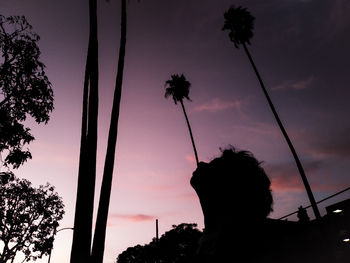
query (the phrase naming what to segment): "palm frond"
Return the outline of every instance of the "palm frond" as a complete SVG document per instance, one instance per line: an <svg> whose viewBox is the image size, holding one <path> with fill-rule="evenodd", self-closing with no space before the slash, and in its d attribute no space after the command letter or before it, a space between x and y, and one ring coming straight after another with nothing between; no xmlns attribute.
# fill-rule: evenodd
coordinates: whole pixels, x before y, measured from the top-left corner
<svg viewBox="0 0 350 263"><path fill-rule="evenodd" d="M251 14L246 8L231 6L224 14L225 21L222 31L229 30L229 35L230 39L234 44L237 49L240 44L246 43L250 44L250 39L253 37L254 23L255 18Z"/></svg>
<svg viewBox="0 0 350 263"><path fill-rule="evenodd" d="M190 82L186 80L185 76L183 74L179 75L177 74L173 74L170 79L165 82L165 98L167 98L171 95L176 105L178 101L182 101L185 98L190 101L192 100L189 97L189 91L191 84Z"/></svg>

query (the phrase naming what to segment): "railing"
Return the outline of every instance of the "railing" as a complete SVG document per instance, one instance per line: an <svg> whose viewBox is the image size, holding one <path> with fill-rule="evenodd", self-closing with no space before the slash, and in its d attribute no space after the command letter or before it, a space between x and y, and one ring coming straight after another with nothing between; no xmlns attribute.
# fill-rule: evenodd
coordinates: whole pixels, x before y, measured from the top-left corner
<svg viewBox="0 0 350 263"><path fill-rule="evenodd" d="M349 190L350 190L350 187L349 187L345 189L336 193L321 200L316 202L316 204L318 204L332 198ZM277 219L280 220L284 219L290 216L298 213L298 211L296 211L286 215L279 218ZM303 207L305 209L312 207L311 206L310 204L309 206Z"/></svg>

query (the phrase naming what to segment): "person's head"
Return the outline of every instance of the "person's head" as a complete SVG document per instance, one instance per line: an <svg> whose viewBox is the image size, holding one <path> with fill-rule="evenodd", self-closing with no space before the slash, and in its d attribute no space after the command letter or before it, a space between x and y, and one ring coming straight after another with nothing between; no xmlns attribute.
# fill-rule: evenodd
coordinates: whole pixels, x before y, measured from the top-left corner
<svg viewBox="0 0 350 263"><path fill-rule="evenodd" d="M268 214L272 211L272 196L270 188L270 181L260 164L250 152L244 151L236 151L234 147L223 150L221 156L212 160L209 164L204 163L200 163L198 169L194 172L191 180L191 184L198 194L201 201L202 205L207 206L208 210L216 214L227 214L248 219L261 219L266 218Z"/></svg>

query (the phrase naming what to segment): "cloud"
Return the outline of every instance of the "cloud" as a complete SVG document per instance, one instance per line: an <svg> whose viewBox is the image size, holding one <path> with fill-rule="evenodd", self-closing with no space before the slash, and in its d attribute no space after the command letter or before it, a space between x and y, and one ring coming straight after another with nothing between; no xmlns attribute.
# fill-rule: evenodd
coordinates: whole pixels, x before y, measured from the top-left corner
<svg viewBox="0 0 350 263"><path fill-rule="evenodd" d="M312 85L314 81L314 77L312 76L310 76L306 78L301 80L295 81L287 81L271 89L276 90L285 90L290 89L299 91L302 90L308 89Z"/></svg>
<svg viewBox="0 0 350 263"><path fill-rule="evenodd" d="M341 125L337 127L332 126L332 128L323 130L295 133L297 139L302 142L301 161L310 184L313 191L326 192L333 193L342 189L349 185L349 178L344 170L348 169L349 165L350 151L350 140L349 135L350 129ZM271 179L273 191L282 194L288 192L292 193L305 192L305 188L302 182L299 172L293 159L288 162L269 164L264 165L265 170Z"/></svg>
<svg viewBox="0 0 350 263"><path fill-rule="evenodd" d="M265 165L265 170L271 180L271 187L273 191L280 192L290 191L297 192L303 191L303 186L299 176L298 178L298 173L297 169L293 163L280 163L276 164ZM312 164L313 168L317 168L315 164Z"/></svg>
<svg viewBox="0 0 350 263"><path fill-rule="evenodd" d="M271 188L273 192L302 192L304 189L300 182L299 178L297 178L295 174L293 177L289 176L285 175L287 176L281 176L273 177L271 180Z"/></svg>
<svg viewBox="0 0 350 263"><path fill-rule="evenodd" d="M142 214L113 214L109 216L114 219L118 219L127 221L132 222L138 222L151 221L155 220L155 216Z"/></svg>
<svg viewBox="0 0 350 263"><path fill-rule="evenodd" d="M297 168L294 162L290 162L286 163L281 163L264 166L266 172L270 178L271 182L271 187L273 192L304 192L305 188ZM313 191L331 191L338 190L344 187L342 184L333 182L331 184L330 175L322 171L325 165L324 161L311 160L309 161L305 161L302 163L309 182L311 186Z"/></svg>
<svg viewBox="0 0 350 263"><path fill-rule="evenodd" d="M317 139L310 143L308 150L312 155L319 158L334 157L349 158L350 156L350 138L345 137L342 137L338 138L328 139L326 140L317 142Z"/></svg>
<svg viewBox="0 0 350 263"><path fill-rule="evenodd" d="M309 77L303 80L296 82L292 84L291 83L291 88L295 90L303 90L309 88L311 84L314 80L314 77L312 76Z"/></svg>
<svg viewBox="0 0 350 263"><path fill-rule="evenodd" d="M240 110L241 106L241 102L237 100L233 101L224 101L218 98L215 98L210 101L210 102L194 107L195 111L201 112L205 111L214 113L220 111L222 111L234 108L234 109L239 110Z"/></svg>
<svg viewBox="0 0 350 263"><path fill-rule="evenodd" d="M350 127L339 126L341 127L334 127L330 129L323 131L320 133L314 133L316 132L301 135L301 139L305 141L307 144L306 148L306 152L315 158L323 159L331 157L350 158L350 137L348 136L350 132Z"/></svg>

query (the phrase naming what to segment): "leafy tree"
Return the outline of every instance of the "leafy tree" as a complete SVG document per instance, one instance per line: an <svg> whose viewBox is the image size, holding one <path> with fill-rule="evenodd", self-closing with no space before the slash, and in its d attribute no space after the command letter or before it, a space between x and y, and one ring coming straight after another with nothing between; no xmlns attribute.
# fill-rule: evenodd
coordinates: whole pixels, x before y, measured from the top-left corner
<svg viewBox="0 0 350 263"><path fill-rule="evenodd" d="M9 182L9 181L13 181L15 177L13 173L10 171L6 172L0 172L0 186L5 184Z"/></svg>
<svg viewBox="0 0 350 263"><path fill-rule="evenodd" d="M24 127L23 123L29 114L38 123L47 123L49 119L49 114L53 109L53 92L49 81L44 71L45 66L39 59L40 55L40 51L37 43L40 39L38 35L32 31L32 26L29 24L24 16L15 16L5 17L0 14L0 54L1 56L0 65L0 154L4 152L6 156L2 163L3 166L17 168L27 160L31 158L31 152L23 147L34 140L29 128Z"/></svg>
<svg viewBox="0 0 350 263"><path fill-rule="evenodd" d="M180 102L186 121L189 131L194 152L197 165L198 166L199 161L197 152L193 137L192 131L191 128L186 112L183 101L184 97L185 98L190 101L192 100L189 97L189 91L191 84L190 82L186 80L185 76L183 74L179 75L177 74L173 74L175 75L171 75L171 79L166 81L165 86L166 89L165 94L165 98L172 97L174 101L174 103Z"/></svg>
<svg viewBox="0 0 350 263"><path fill-rule="evenodd" d="M246 44L250 44L250 40L253 36L254 22L255 19L246 8L231 6L224 14L225 21L222 30L228 30L230 39L234 44L237 49L241 44L255 72L261 87L271 109L276 120L287 143L293 155L306 190L315 214L316 218L321 218L316 202L313 195L302 165L291 141L282 123L272 102L259 73L251 55Z"/></svg>
<svg viewBox="0 0 350 263"><path fill-rule="evenodd" d="M153 263L157 262L172 263L174 262L179 263L187 263L194 262L194 258L199 240L202 235L201 231L197 229L197 224L189 224L183 223L179 225L173 225L173 228L162 235L158 242L154 239L150 243L143 246L139 245L134 247L130 247L119 255L117 259L117 263Z"/></svg>
<svg viewBox="0 0 350 263"><path fill-rule="evenodd" d="M58 222L62 219L64 212L64 205L61 198L54 190L54 187L49 184L37 188L33 187L29 181L25 179L20 179L13 177L7 177L3 174L0 174L1 178L0 183L0 249L0 263L13 262L17 254L21 252L24 261L34 260L48 254L52 248L55 230L59 226Z"/></svg>

